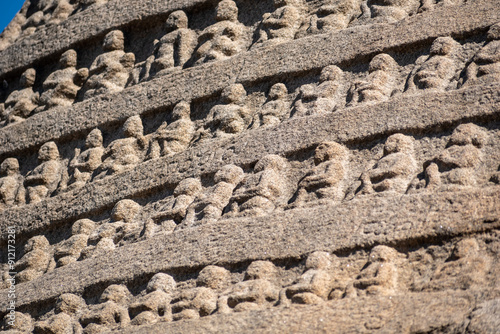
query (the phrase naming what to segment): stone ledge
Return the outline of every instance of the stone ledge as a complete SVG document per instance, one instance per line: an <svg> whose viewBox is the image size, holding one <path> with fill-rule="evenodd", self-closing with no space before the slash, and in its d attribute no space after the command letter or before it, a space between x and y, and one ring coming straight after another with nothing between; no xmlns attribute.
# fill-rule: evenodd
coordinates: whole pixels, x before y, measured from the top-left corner
<svg viewBox="0 0 500 334"><path fill-rule="evenodd" d="M33 116L24 122L0 129L0 156L38 147L47 141L67 138L77 133L81 133L107 123L122 121L133 115L142 114L170 106L182 100L188 101L214 95L231 83L237 82L247 84L278 76L282 77L321 68L331 64L341 64L364 61L375 54L400 47L427 42L438 36L459 36L484 29L500 20L500 0L493 1L478 1L470 5L442 8L422 15L418 15L393 24L379 24L349 28L333 34L312 36L275 46L242 53L228 60L191 68L129 88L118 94L104 96L78 103L66 108L56 108Z"/></svg>
<svg viewBox="0 0 500 334"><path fill-rule="evenodd" d="M471 234L500 228L500 186L486 188L473 190L469 188L462 191L411 195L390 194L360 197L336 206L322 206L278 212L269 216L222 220L215 223L154 237L145 241L121 247L103 257L89 259L58 268L30 282L19 284L16 289L18 307L48 302L63 293L81 293L93 286L130 282L136 279L162 271L174 270L178 268L197 268L212 264L231 264L261 259L275 260L300 257L313 251L345 252L353 249L370 247L377 244L406 245L419 240L440 240L463 234ZM0 291L0 313L5 313L8 303L7 290Z"/></svg>

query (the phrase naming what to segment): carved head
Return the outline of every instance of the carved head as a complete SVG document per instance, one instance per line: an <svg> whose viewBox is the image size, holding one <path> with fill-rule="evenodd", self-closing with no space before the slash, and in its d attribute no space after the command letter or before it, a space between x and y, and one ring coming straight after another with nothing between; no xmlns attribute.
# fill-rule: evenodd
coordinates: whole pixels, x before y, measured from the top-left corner
<svg viewBox="0 0 500 334"><path fill-rule="evenodd" d="M168 294L173 294L176 289L177 288L176 283L173 277L167 274L163 273L157 273L152 277L148 283L147 287L147 291L148 293L156 291L162 291Z"/></svg>
<svg viewBox="0 0 500 334"><path fill-rule="evenodd" d="M70 49L63 53L60 58L59 63L62 68L76 67L77 63L77 54L75 50Z"/></svg>
<svg viewBox="0 0 500 334"><path fill-rule="evenodd" d="M112 301L120 305L127 305L131 299L132 295L126 286L113 284L107 287L103 292L100 298L100 302L103 303L108 301Z"/></svg>
<svg viewBox="0 0 500 334"><path fill-rule="evenodd" d="M315 91L316 86L313 84L305 84L300 87L300 95L302 99L311 99L316 97L316 89Z"/></svg>
<svg viewBox="0 0 500 334"><path fill-rule="evenodd" d="M202 189L202 186L200 180L196 178L188 178L181 181L174 190L174 196L176 197L181 195L194 196L199 193Z"/></svg>
<svg viewBox="0 0 500 334"><path fill-rule="evenodd" d="M190 115L190 105L189 103L185 101L180 101L182 102L177 103L172 112L172 119L176 120L185 118L188 119Z"/></svg>
<svg viewBox="0 0 500 334"><path fill-rule="evenodd" d="M77 235L81 234L86 235L90 235L91 233L95 228L95 222L89 219L80 219L75 222L72 226L72 235Z"/></svg>
<svg viewBox="0 0 500 334"><path fill-rule="evenodd" d="M48 241L45 236L36 236L31 238L30 238L27 242L24 248L25 252L26 253L30 252L34 250L48 250L50 246L49 242Z"/></svg>
<svg viewBox="0 0 500 334"><path fill-rule="evenodd" d="M397 251L392 248L382 245L378 245L380 246L375 246L370 253L369 260L371 262L387 262L391 261L396 258L397 254Z"/></svg>
<svg viewBox="0 0 500 334"><path fill-rule="evenodd" d="M28 68L21 76L20 81L20 85L25 88L33 87L36 77L36 73L35 69L31 68Z"/></svg>
<svg viewBox="0 0 500 334"><path fill-rule="evenodd" d="M270 100L276 100L284 98L288 93L287 87L282 83L279 83L275 84L270 88L268 96Z"/></svg>
<svg viewBox="0 0 500 334"><path fill-rule="evenodd" d="M143 134L143 128L142 121L139 115L135 115L127 119L123 126L124 134L125 136L130 137L141 137Z"/></svg>
<svg viewBox="0 0 500 334"><path fill-rule="evenodd" d="M476 255L479 251L479 246L476 240L472 239L468 238L470 239L464 239L460 241L456 244L454 249L453 252L454 257L458 259Z"/></svg>
<svg viewBox="0 0 500 334"><path fill-rule="evenodd" d="M434 40L434 41L431 46L430 51L430 55L448 55L452 53L455 49L458 43L452 38L450 37L439 37Z"/></svg>
<svg viewBox="0 0 500 334"><path fill-rule="evenodd" d="M489 30L487 34L487 40L500 40L500 23L495 23L497 24L492 25Z"/></svg>
<svg viewBox="0 0 500 334"><path fill-rule="evenodd" d="M229 271L224 268L217 266L213 265L209 265L201 270L198 276L197 281L197 286L201 286L211 288L215 290L220 290L227 286L230 281L230 275Z"/></svg>
<svg viewBox="0 0 500 334"><path fill-rule="evenodd" d="M86 301L81 297L70 293L66 293L59 296L56 302L55 311L57 313L65 313L71 315L75 314L86 307Z"/></svg>
<svg viewBox="0 0 500 334"><path fill-rule="evenodd" d="M129 223L133 221L142 208L139 204L133 201L128 199L124 199L116 203L116 204L112 210L111 216L114 221L123 221Z"/></svg>
<svg viewBox="0 0 500 334"><path fill-rule="evenodd" d="M274 264L269 261L253 261L248 267L245 274L245 280L251 280L260 279L269 280L273 280L277 277L278 271Z"/></svg>
<svg viewBox="0 0 500 334"><path fill-rule="evenodd" d="M306 269L323 270L327 270L331 267L332 263L332 255L331 255L327 252L317 251L309 255L306 261Z"/></svg>
<svg viewBox="0 0 500 334"><path fill-rule="evenodd" d="M314 161L316 165L321 163L327 161L335 160L342 161L346 159L348 153L346 148L342 145L335 142L323 142L316 147Z"/></svg>
<svg viewBox="0 0 500 334"><path fill-rule="evenodd" d="M387 54L382 53L375 56L371 61L369 65L369 72L371 73L375 71L379 70L387 72L391 72L396 69L398 65L394 60L392 57Z"/></svg>
<svg viewBox="0 0 500 334"><path fill-rule="evenodd" d="M224 182L236 185L241 181L244 175L244 174L243 170L239 167L231 164L223 166L215 175L214 178L214 182L217 183Z"/></svg>
<svg viewBox="0 0 500 334"><path fill-rule="evenodd" d="M342 80L343 78L344 72L338 67L334 65L330 65L323 68L321 72L319 81L322 82L329 81L333 81L337 82Z"/></svg>
<svg viewBox="0 0 500 334"><path fill-rule="evenodd" d="M216 8L216 20L219 21L237 21L238 17L238 8L235 2L231 0L224 0L220 1Z"/></svg>
<svg viewBox="0 0 500 334"><path fill-rule="evenodd" d="M103 147L103 137L101 131L98 129L93 129L87 136L85 144L87 148Z"/></svg>
<svg viewBox="0 0 500 334"><path fill-rule="evenodd" d="M19 164L17 159L15 158L8 158L4 160L0 166L0 175L14 175L19 173Z"/></svg>
<svg viewBox="0 0 500 334"><path fill-rule="evenodd" d="M397 133L388 137L385 143L384 148L384 156L395 153L405 153L410 154L413 152L413 148L414 138L412 137Z"/></svg>
<svg viewBox="0 0 500 334"><path fill-rule="evenodd" d="M184 29L188 28L188 20L187 16L184 11L180 10L176 11L175 11L170 14L166 21L167 28L173 30L180 29Z"/></svg>
<svg viewBox="0 0 500 334"><path fill-rule="evenodd" d="M59 153L57 145L52 141L51 141L42 145L38 153L38 159L41 161L57 160L59 157Z"/></svg>
<svg viewBox="0 0 500 334"><path fill-rule="evenodd" d="M242 104L246 96L246 92L242 84L232 84L224 89L221 94L222 98L223 101L228 104Z"/></svg>
<svg viewBox="0 0 500 334"><path fill-rule="evenodd" d="M483 147L486 144L487 138L486 134L482 128L472 123L458 125L453 132L449 141L448 146L455 145L463 146L471 144L479 148Z"/></svg>
<svg viewBox="0 0 500 334"><path fill-rule="evenodd" d="M277 155L266 155L258 161L254 168L254 172L257 173L262 171L272 169L270 170L278 171L278 172L286 168L287 164L287 160Z"/></svg>
<svg viewBox="0 0 500 334"><path fill-rule="evenodd" d="M103 50L105 51L124 50L124 37L123 33L119 30L115 30L110 32L105 36L103 43Z"/></svg>

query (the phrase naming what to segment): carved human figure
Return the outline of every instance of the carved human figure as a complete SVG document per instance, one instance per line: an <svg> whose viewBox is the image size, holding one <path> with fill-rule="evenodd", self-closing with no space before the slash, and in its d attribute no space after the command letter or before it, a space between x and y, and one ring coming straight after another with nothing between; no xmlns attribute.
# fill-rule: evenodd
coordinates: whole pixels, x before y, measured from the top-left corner
<svg viewBox="0 0 500 334"><path fill-rule="evenodd" d="M389 99L395 88L395 73L398 65L391 56L382 53L375 56L369 64L369 74L366 80L354 82L350 90L351 100L350 105L354 105L360 103L370 103L381 102Z"/></svg>
<svg viewBox="0 0 500 334"><path fill-rule="evenodd" d="M369 8L373 24L374 23L391 23L396 22L416 13L420 5L420 0L368 0L367 4Z"/></svg>
<svg viewBox="0 0 500 334"><path fill-rule="evenodd" d="M274 126L280 124L283 119L288 116L289 112L289 104L286 99L288 92L287 87L282 83L277 83L270 88L267 101L264 104L260 109L258 113L255 114L252 127L255 128L262 126Z"/></svg>
<svg viewBox="0 0 500 334"><path fill-rule="evenodd" d="M40 163L32 172L25 177L25 184L27 187L28 198L30 203L36 203L47 197L50 197L60 187L64 187L67 177L67 172L64 168L59 156L59 151L56 144L51 141L42 145L38 153L38 159Z"/></svg>
<svg viewBox="0 0 500 334"><path fill-rule="evenodd" d="M18 334L31 333L33 330L33 325L34 321L31 316L27 313L23 313L16 311L10 313L9 311L3 318L0 328L4 334Z"/></svg>
<svg viewBox="0 0 500 334"><path fill-rule="evenodd" d="M134 53L124 53L124 37L122 31L115 30L110 32L104 37L103 48L104 53L98 56L94 61L89 69L89 77L83 87L84 91L84 99L90 98L97 95L105 93L115 93L123 90L128 80L130 70L134 67L135 57Z"/></svg>
<svg viewBox="0 0 500 334"><path fill-rule="evenodd" d="M277 276L277 269L272 262L266 261L253 261L246 270L244 281L234 284L219 297L218 304L218 313L228 313L233 311L238 312L268 308L276 304L279 298L279 289L275 283Z"/></svg>
<svg viewBox="0 0 500 334"><path fill-rule="evenodd" d="M83 331L82 327L77 319L86 308L87 306L83 298L74 294L66 293L58 297L55 308L55 314L50 317L46 320L35 323L34 330L34 334L43 334L47 333L56 334L81 334Z"/></svg>
<svg viewBox="0 0 500 334"><path fill-rule="evenodd" d="M88 219L80 219L75 222L72 227L72 235L69 239L65 240L58 244L55 248L54 257L57 263L57 267L63 266L78 260L80 256L82 251L86 248L90 233L95 230L95 223Z"/></svg>
<svg viewBox="0 0 500 334"><path fill-rule="evenodd" d="M74 190L83 187L91 178L92 174L102 163L102 157L104 152L102 132L98 129L94 129L87 136L85 144L86 150L81 152L79 148L75 148L74 158L70 161L69 166L71 176L70 185L68 186L68 190Z"/></svg>
<svg viewBox="0 0 500 334"><path fill-rule="evenodd" d="M145 159L146 153L148 146L148 139L143 134L143 126L140 116L136 115L127 119L123 126L123 133L125 138L118 139L110 143L106 148L102 157L103 162L95 171L95 179L101 179L108 175L118 174L130 169Z"/></svg>
<svg viewBox="0 0 500 334"><path fill-rule="evenodd" d="M486 282L486 274L489 270L491 265L491 259L487 255L480 252L479 246L476 240L472 238L467 238L458 242L455 246L451 256L450 261L446 261L438 267L432 276L430 281L422 287L425 290L436 290L457 289L464 290L476 287L483 286Z"/></svg>
<svg viewBox="0 0 500 334"><path fill-rule="evenodd" d="M409 77L407 90L410 91L418 89L427 90L425 89L443 90L449 86L456 73L458 66L457 61L452 58L452 54L457 47L458 43L451 37L439 37L431 44L430 53L428 57L424 56L417 61L420 65Z"/></svg>
<svg viewBox="0 0 500 334"><path fill-rule="evenodd" d="M413 146L414 138L400 134L395 134L388 137L384 146L383 157L377 161L373 167L362 174L360 179L362 183L360 194L370 194L376 192L383 192L388 191L402 193L407 191L417 169L416 162L414 158Z"/></svg>
<svg viewBox="0 0 500 334"><path fill-rule="evenodd" d="M324 68L320 74L319 85L317 86L310 84L303 85L300 89L300 98L295 103L292 112L292 116L296 117L307 116L315 114L323 114L331 112L335 110L339 103L339 89L343 82L343 71L335 65L331 65Z"/></svg>
<svg viewBox="0 0 500 334"><path fill-rule="evenodd" d="M241 132L246 129L250 122L251 118L250 111L245 105L246 92L242 84L234 84L225 88L222 92L221 99L224 104L220 104L215 106L210 110L206 126L212 129L215 137L227 137Z"/></svg>
<svg viewBox="0 0 500 334"><path fill-rule="evenodd" d="M230 273L224 268L212 265L204 268L200 272L196 282L197 287L183 290L172 302L173 320L189 319L194 319L212 314L217 308L218 293L230 283Z"/></svg>
<svg viewBox="0 0 500 334"><path fill-rule="evenodd" d="M129 306L129 313L132 319L131 325L138 325L149 324L159 322L167 322L172 320L171 301L173 296L176 291L177 287L176 283L173 277L164 273L159 273L154 275L148 283L146 290L147 294L141 297L140 297Z"/></svg>
<svg viewBox="0 0 500 334"><path fill-rule="evenodd" d="M89 307L89 310L82 315L80 319L80 323L84 328L84 333L89 334L100 333L112 329L118 329L126 327L130 322L127 306L132 298L130 291L124 285L110 285L105 289L100 298L100 304L95 305L94 307Z"/></svg>
<svg viewBox="0 0 500 334"><path fill-rule="evenodd" d="M240 187L235 190L231 200L230 215L249 215L254 216L272 212L278 206L284 204L285 199L284 196L287 192L288 186L287 180L282 176L283 172L287 165L287 160L277 155L267 155L258 161L254 168L254 173L246 176L243 181Z"/></svg>
<svg viewBox="0 0 500 334"><path fill-rule="evenodd" d="M17 272L15 278L17 283L27 282L35 279L41 276L48 271L52 270L55 265L52 257L50 244L49 243L45 236L35 236L28 240L24 247L24 255L15 265L15 272Z"/></svg>
<svg viewBox="0 0 500 334"><path fill-rule="evenodd" d="M475 124L470 123L459 125L453 132L448 142L447 148L443 150L441 154L425 164L426 165L425 172L427 179L427 190L437 190L442 186L445 188L456 186L474 186L476 183L476 169L480 166L482 159L481 149L485 144L487 139L484 130Z"/></svg>
<svg viewBox="0 0 500 334"><path fill-rule="evenodd" d="M190 105L188 102L182 101L175 106L172 112L171 123L164 122L153 135L150 142L150 150L149 154L150 158L157 158L161 156L168 156L185 150L189 145L194 135L195 130L194 125L190 118Z"/></svg>
<svg viewBox="0 0 500 334"><path fill-rule="evenodd" d="M500 22L491 26L487 34L487 42L472 59L472 63L466 68L466 80L465 85L483 84L487 84L500 81Z"/></svg>
<svg viewBox="0 0 500 334"><path fill-rule="evenodd" d="M286 297L294 303L305 304L316 304L327 300L333 284L334 280L330 272L333 266L333 261L337 259L327 252L317 251L308 256L305 267L305 271L300 277L296 283L284 289L285 291Z"/></svg>
<svg viewBox="0 0 500 334"><path fill-rule="evenodd" d="M318 9L311 17L309 23L305 25L305 34L315 34L332 32L346 28L352 20L353 20L361 14L361 1L357 0L327 0L322 2L322 4Z"/></svg>
<svg viewBox="0 0 500 334"><path fill-rule="evenodd" d="M216 23L204 29L198 39L198 48L195 53L196 59L196 64L217 60L222 60L233 56L242 50L243 46L243 42L242 38L245 27L242 23L238 22L238 8L235 2L231 0L223 0L218 3L216 10Z"/></svg>
<svg viewBox="0 0 500 334"><path fill-rule="evenodd" d="M264 13L258 32L258 39L255 45L258 46L272 45L284 42L289 40L293 40L300 26L302 9L299 0L274 0L275 11L271 13Z"/></svg>
<svg viewBox="0 0 500 334"><path fill-rule="evenodd" d="M4 118L8 124L22 121L30 116L39 103L39 93L33 91L33 86L35 82L36 72L33 68L28 69L22 74L19 82L21 89L13 91L6 99L4 105Z"/></svg>
<svg viewBox="0 0 500 334"><path fill-rule="evenodd" d="M184 228L196 226L203 223L210 223L215 221L220 218L224 209L229 203L235 187L240 183L243 178L244 174L243 170L239 167L234 165L225 165L215 174L214 179L215 185L209 188L192 203L188 208L184 219L178 228Z"/></svg>
<svg viewBox="0 0 500 334"><path fill-rule="evenodd" d="M75 50L68 50L62 54L59 63L60 68L49 75L43 84L43 92L40 98L40 102L41 108L48 109L57 106L70 106L74 101L78 92L84 83L88 76L88 69L84 68L78 70L76 69L77 61L77 54Z"/></svg>
<svg viewBox="0 0 500 334"><path fill-rule="evenodd" d="M394 249L387 246L380 245L373 248L370 253L368 264L360 273L356 278L352 285L358 290L356 292L358 296L365 295L390 295L396 293L398 286L398 270L395 261L399 255Z"/></svg>
<svg viewBox="0 0 500 334"><path fill-rule="evenodd" d="M20 173L18 160L14 158L7 158L0 165L0 212L12 206L25 204L25 197L24 178Z"/></svg>
<svg viewBox="0 0 500 334"><path fill-rule="evenodd" d="M314 167L299 181L295 205L301 206L311 202L315 202L319 204L325 201L341 201L344 197L344 186L343 182L346 178L348 158L348 151L343 145L333 142L325 142L318 145L315 151L314 162Z"/></svg>

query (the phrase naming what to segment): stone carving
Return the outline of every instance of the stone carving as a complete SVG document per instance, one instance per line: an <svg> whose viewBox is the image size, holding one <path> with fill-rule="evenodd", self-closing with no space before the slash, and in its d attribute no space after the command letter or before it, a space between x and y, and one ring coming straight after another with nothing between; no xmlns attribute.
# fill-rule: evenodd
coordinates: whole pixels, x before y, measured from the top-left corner
<svg viewBox="0 0 500 334"><path fill-rule="evenodd" d="M431 44L429 57L423 56L417 60L417 64L422 64L416 67L416 71L410 75L408 82L408 90L425 89L445 90L450 84L455 75L458 68L457 61L452 56L453 53L457 48L458 43L450 37L439 37Z"/></svg>
<svg viewBox="0 0 500 334"><path fill-rule="evenodd" d="M0 212L11 206L17 205L21 205L25 203L25 197L24 178L19 172L19 164L16 158L7 158L0 165Z"/></svg>
<svg viewBox="0 0 500 334"><path fill-rule="evenodd" d="M277 269L272 262L266 261L253 261L246 270L244 281L237 283L232 286L222 294L218 301L218 313L239 312L267 308L273 306L277 301L279 297L279 289L274 283L277 276Z"/></svg>
<svg viewBox="0 0 500 334"><path fill-rule="evenodd" d="M373 58L369 65L369 74L365 81L355 81L350 90L351 101L348 105L354 105L358 103L370 103L381 102L389 99L395 88L395 72L398 67L398 65L391 56L384 54L379 54Z"/></svg>
<svg viewBox="0 0 500 334"><path fill-rule="evenodd" d="M107 146L102 157L103 163L95 171L95 178L100 179L110 175L121 173L132 168L136 165L144 160L148 145L148 140L143 134L143 126L140 116L136 115L127 119L123 126L123 133L125 137L114 141Z"/></svg>
<svg viewBox="0 0 500 334"><path fill-rule="evenodd" d="M33 86L35 82L36 72L33 68L29 68L21 76L19 83L22 89L13 91L7 98L4 105L3 120L4 124L7 124L22 121L31 115L34 110L38 105L39 101L39 93L33 91Z"/></svg>
<svg viewBox="0 0 500 334"><path fill-rule="evenodd" d="M267 155L258 161L254 169L254 173L246 176L240 187L236 189L231 199L230 215L261 215L271 212L284 201L284 196L288 187L286 179L281 175L287 165L286 159L276 155Z"/></svg>
<svg viewBox="0 0 500 334"><path fill-rule="evenodd" d="M17 283L20 283L30 281L41 276L46 272L51 270L56 266L52 258L50 245L47 239L43 236L35 236L28 240L24 247L25 254L20 260L16 262L15 267L17 274L15 277Z"/></svg>
<svg viewBox="0 0 500 334"><path fill-rule="evenodd" d="M348 159L348 150L340 144L333 142L325 142L318 145L315 151L314 162L315 166L301 179L298 185L298 190L294 205L299 206L312 202L319 204L325 201L341 201L344 197L344 186L343 182L346 176Z"/></svg>
<svg viewBox="0 0 500 334"><path fill-rule="evenodd" d="M190 104L184 101L182 101L175 106L172 112L172 118L170 123L164 122L153 135L150 142L150 148L149 157L153 159L162 156L168 156L185 150L189 145L194 135L195 130L194 125L190 118Z"/></svg>
<svg viewBox="0 0 500 334"><path fill-rule="evenodd" d="M194 319L212 314L217 308L217 304L218 296L217 292L226 287L230 280L230 272L223 268L216 266L208 266L203 269L200 272L196 282L197 287L183 290L173 301L172 305L173 317L174 320L189 319Z"/></svg>
<svg viewBox="0 0 500 334"><path fill-rule="evenodd" d="M76 69L77 61L77 53L73 50L68 50L62 54L59 63L60 68L49 75L43 84L43 92L40 98L41 109L48 109L57 106L70 106L74 101L78 92L84 83L88 76L88 69L84 68L78 70Z"/></svg>
<svg viewBox="0 0 500 334"><path fill-rule="evenodd" d="M54 257L57 262L57 266L63 266L78 260L80 256L82 251L86 248L90 233L95 230L95 223L88 219L82 219L75 222L72 227L72 236L68 239L58 244L55 248Z"/></svg>
<svg viewBox="0 0 500 334"><path fill-rule="evenodd" d="M223 0L218 3L216 10L216 23L203 30L198 39L199 46L195 53L196 59L196 64L217 60L223 60L235 55L242 50L243 44L242 39L245 27L242 23L238 22L238 8L234 1L230 0Z"/></svg>
<svg viewBox="0 0 500 334"><path fill-rule="evenodd" d="M159 273L154 275L148 283L146 290L147 294L139 298L129 306L129 314L132 316L132 325L141 325L149 323L154 323L160 321L164 322L172 320L171 303L172 296L176 289L176 282L170 275L163 273Z"/></svg>
<svg viewBox="0 0 500 334"><path fill-rule="evenodd" d="M280 124L283 119L288 116L289 112L289 104L287 100L288 91L286 86L282 83L277 83L270 88L267 100L257 113L255 114L252 126L252 128L256 128L262 126L274 126Z"/></svg>
<svg viewBox="0 0 500 334"><path fill-rule="evenodd" d="M214 222L221 216L224 209L229 203L234 189L241 181L244 175L243 171L240 167L233 165L226 165L217 172L214 177L214 181L215 185L209 188L188 207L185 218L179 226L181 228L192 227L202 223L207 223Z"/></svg>
<svg viewBox="0 0 500 334"><path fill-rule="evenodd" d="M14 334L31 333L33 330L33 321L32 317L28 314L16 311L12 313L7 313L4 317L0 329L6 334Z"/></svg>
<svg viewBox="0 0 500 334"><path fill-rule="evenodd" d="M389 0L385 1L381 0L368 0L367 4L371 13L372 23L389 23L396 22L416 13L420 5L420 0Z"/></svg>
<svg viewBox="0 0 500 334"><path fill-rule="evenodd" d="M331 65L324 68L321 73L318 86L310 84L303 85L300 89L300 98L296 101L292 112L292 116L307 116L315 114L323 114L331 112L335 110L339 101L339 89L343 82L343 71L335 65Z"/></svg>
<svg viewBox="0 0 500 334"><path fill-rule="evenodd" d="M72 178L70 180L70 185L68 186L68 190L78 189L84 186L91 178L92 174L102 163L102 157L104 152L102 132L98 129L94 129L87 136L85 144L86 150L81 152L79 148L75 148L74 158L69 162L69 167Z"/></svg>
<svg viewBox="0 0 500 334"><path fill-rule="evenodd" d="M40 163L32 172L25 177L25 184L27 187L28 198L30 203L40 202L44 198L49 197L57 191L55 190L63 190L68 180L67 171L60 159L58 147L54 142L47 142L40 147L38 154L38 159Z"/></svg>
<svg viewBox="0 0 500 334"><path fill-rule="evenodd" d="M487 84L500 81L500 54L499 50L500 46L500 22L491 26L487 34L487 42L474 57L471 64L466 68L466 85L481 84Z"/></svg>
<svg viewBox="0 0 500 334"><path fill-rule="evenodd" d="M57 299L55 309L55 315L44 321L40 321L35 324L34 333L37 334L47 333L60 334L81 334L83 330L77 319L86 308L87 306L84 300L79 296L67 293L62 295Z"/></svg>
<svg viewBox="0 0 500 334"><path fill-rule="evenodd" d="M446 189L454 186L474 186L476 183L475 170L480 165L482 156L481 149L485 144L487 139L484 131L475 124L460 124L453 132L450 138L446 149L438 156L425 164L425 172L427 179L427 190L439 190L442 186Z"/></svg>
<svg viewBox="0 0 500 334"><path fill-rule="evenodd" d="M124 48L124 37L122 31L116 30L110 32L104 37L103 48L104 53L98 56L94 61L89 69L89 77L83 88L84 92L84 100L100 94L107 93L116 93L123 90L128 80L130 71L133 67L135 62L135 55L132 53L125 53Z"/></svg>
<svg viewBox="0 0 500 334"><path fill-rule="evenodd" d="M84 333L87 334L101 333L112 328L122 328L126 326L130 323L130 318L128 312L127 306L130 301L132 296L127 287L120 285L110 285L105 289L100 298L100 304L90 307L88 311L81 316L80 322L84 328Z"/></svg>
<svg viewBox="0 0 500 334"><path fill-rule="evenodd" d="M301 24L301 14L302 10L299 0L274 0L275 11L272 13L264 13L258 32L258 38L255 45L262 45L262 46L278 44L289 40L293 40Z"/></svg>
<svg viewBox="0 0 500 334"><path fill-rule="evenodd" d="M384 148L383 157L375 163L373 167L361 175L361 179L362 183L360 193L365 194L388 191L403 193L407 191L411 181L415 174L417 167L414 157L413 148L414 138L400 134L394 134L387 138Z"/></svg>

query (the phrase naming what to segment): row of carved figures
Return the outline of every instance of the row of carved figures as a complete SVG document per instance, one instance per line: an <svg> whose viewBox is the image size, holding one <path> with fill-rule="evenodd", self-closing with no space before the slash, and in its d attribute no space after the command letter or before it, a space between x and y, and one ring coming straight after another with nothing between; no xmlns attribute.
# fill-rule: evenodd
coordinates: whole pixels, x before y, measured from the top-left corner
<svg viewBox="0 0 500 334"><path fill-rule="evenodd" d="M341 264L340 258L325 251L312 252L306 259L303 272L290 284L282 284L281 270L269 261L254 261L247 267L242 280L235 281L228 270L220 266L208 265L199 272L194 284L180 286L171 275L157 272L149 281L145 290L134 296L125 285L112 284L104 290L97 303L88 305L81 296L66 293L59 296L51 312L41 320L36 321L28 314L16 313L17 330L32 330L36 333L98 333L131 325L140 325L197 318L218 314L241 312L277 307L286 307L292 304L318 304L330 300L375 295L390 296L413 291L428 291L472 289L482 286L488 279L488 272L493 265L491 257L484 252L475 238L467 238L456 242L448 260L434 264L429 254L418 252L413 255L400 253L391 247L380 245L372 248L363 266L358 264L351 268L349 264ZM4 321L4 329L8 329L8 314ZM408 269L415 271L408 275Z"/></svg>
<svg viewBox="0 0 500 334"><path fill-rule="evenodd" d="M99 130L94 130L87 136L86 151L75 150L75 156L69 163L69 174L66 160L61 160L57 145L53 142L46 143L40 148L38 156L40 164L25 176L20 175L18 161L14 158L6 158L0 166L0 211L9 207L38 202L53 195L83 187L91 178L99 179L131 169L146 158L149 146L149 154L155 156L177 152L185 147L189 141L185 141L189 124L181 119L170 124L174 129L167 126L150 135L151 140L142 135L142 124L139 116L133 116L125 123L124 131L128 138L114 140L106 149L102 145L102 136ZM292 185L283 177L283 172L288 166L288 160L276 155L266 155L255 165L253 173L246 175L240 167L233 165L224 166L214 177L215 186L204 190L198 179L192 178L180 182L173 194L188 196L191 200L183 210L193 203L198 203L201 211L211 201L220 200L216 205L219 218L227 205L231 206L230 212L237 213L247 211L269 212L290 202L294 206L317 199L325 199L337 201L344 199L348 175L349 149L335 142L324 142L315 149L314 168L296 185ZM459 125L452 134L445 149L438 155L423 164L424 179L417 178L421 171L414 157L414 137L396 133L388 137L384 147L384 155L372 166L368 166L360 177L361 185L358 194L388 191L404 193L424 189L439 189L448 188L452 185L467 186L476 186L476 171L483 161L481 150L487 142L487 132L480 127L471 123ZM498 172L491 175L491 181L498 183ZM290 192L286 189L297 189L295 195L290 199ZM205 215L198 211L195 215Z"/></svg>
<svg viewBox="0 0 500 334"><path fill-rule="evenodd" d="M206 32L197 39L193 32L183 26L187 24L187 18L183 12L174 12L168 20L169 24L176 26L176 30L167 34L157 43L153 54L144 62L135 64L135 54L124 52L124 37L121 31L116 30L107 34L103 43L104 53L96 58L89 69L83 68L77 69L77 53L73 50L66 51L60 58L60 69L50 74L42 85L43 89L41 95L33 89L37 72L32 68L25 71L20 78L21 89L13 91L0 106L0 126L20 121L35 113L57 106L67 106L72 104L81 90L84 99L105 93L115 93L159 73L166 73L174 69L180 69L194 56L196 65L208 61L224 59L235 54L235 51L226 56L227 50L240 49L226 44L236 43L226 36L218 36L214 31L227 29L209 27ZM435 40L431 47L429 56L424 56L418 59L415 69L407 80L406 91L418 89L448 89L452 80L457 78L463 64L454 55L461 45L449 37L442 37ZM399 66L388 54L379 54L370 62L369 73L365 80L352 83L347 98L349 105L360 103L386 100L396 92L400 90L396 84ZM318 86L306 85L300 89L301 99L305 101L304 106L297 110L298 115L306 115L314 105L318 111L326 112L343 107L345 98L339 90L345 84L342 70L335 66L329 66L322 71ZM500 72L497 48L500 42L500 24L490 27L487 44L477 53L465 70L466 84L497 80ZM280 86L271 90L269 99L280 100L287 94L286 87Z"/></svg>

